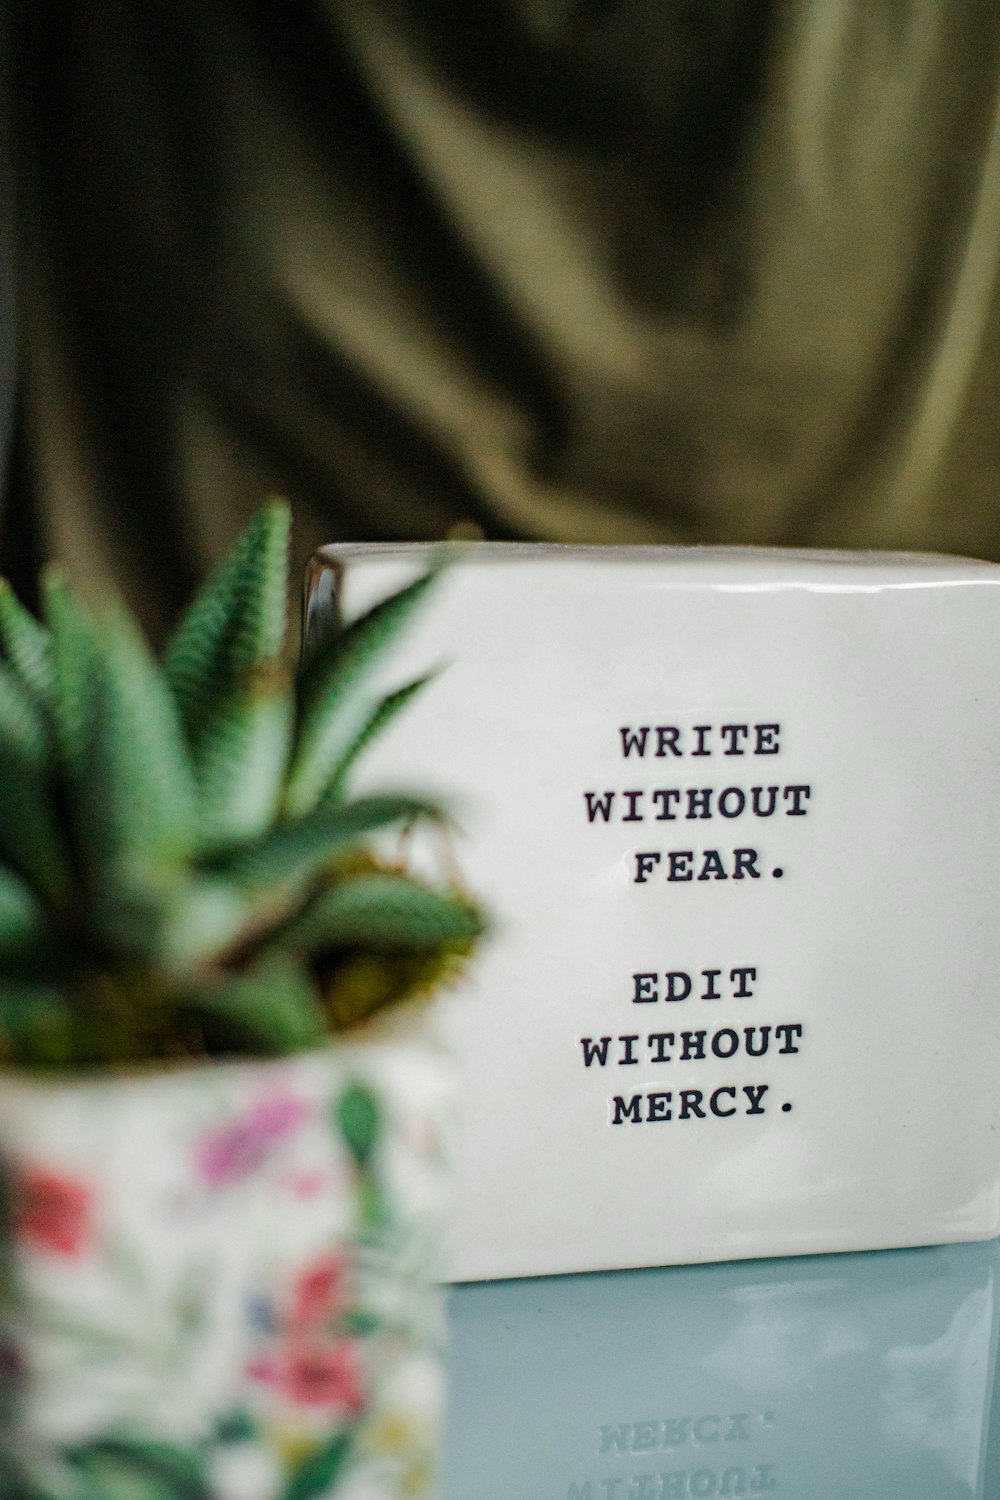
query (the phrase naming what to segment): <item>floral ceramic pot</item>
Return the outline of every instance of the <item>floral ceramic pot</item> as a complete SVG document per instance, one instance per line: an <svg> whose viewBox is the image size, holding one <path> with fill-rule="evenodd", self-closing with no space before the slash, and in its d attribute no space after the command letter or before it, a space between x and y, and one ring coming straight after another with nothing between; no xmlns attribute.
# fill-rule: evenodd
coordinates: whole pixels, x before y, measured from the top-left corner
<svg viewBox="0 0 1000 1500"><path fill-rule="evenodd" d="M451 1106L448 1061L419 1023L395 1024L375 1039L275 1062L226 1064L150 1075L56 1083L5 1079L0 1087L0 1137L8 1165L9 1259L5 1367L11 1387L1 1493L36 1500L373 1500L430 1494L442 1406L441 1222L447 1176L443 1144Z"/></svg>

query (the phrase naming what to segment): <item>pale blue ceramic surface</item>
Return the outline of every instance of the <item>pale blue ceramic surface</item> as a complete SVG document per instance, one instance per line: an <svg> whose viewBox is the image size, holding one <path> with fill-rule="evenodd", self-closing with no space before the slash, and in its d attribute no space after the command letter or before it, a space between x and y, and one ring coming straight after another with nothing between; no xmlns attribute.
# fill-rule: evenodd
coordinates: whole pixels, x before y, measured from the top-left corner
<svg viewBox="0 0 1000 1500"><path fill-rule="evenodd" d="M995 1405L1000 1241L940 1248L473 1284L452 1289L452 1396L444 1500L642 1500L771 1494L804 1500L996 1500L1000 1493Z"/></svg>

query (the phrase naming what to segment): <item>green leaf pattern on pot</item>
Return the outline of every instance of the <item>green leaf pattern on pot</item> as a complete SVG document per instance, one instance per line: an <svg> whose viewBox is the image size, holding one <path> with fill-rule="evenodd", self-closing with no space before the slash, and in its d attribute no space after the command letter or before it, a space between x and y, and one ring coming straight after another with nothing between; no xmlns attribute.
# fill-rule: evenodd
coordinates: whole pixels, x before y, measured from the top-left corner
<svg viewBox="0 0 1000 1500"><path fill-rule="evenodd" d="M237 1064L80 1084L12 1084L0 1098L0 1129L7 1144L17 1294L9 1297L4 1317L29 1373L18 1420L5 1445L4 1495L31 1500L399 1500L430 1493L442 1395L439 1212L443 1196L442 1135L451 1109L447 1070L435 1043L420 1035L384 1038L257 1065Z"/></svg>

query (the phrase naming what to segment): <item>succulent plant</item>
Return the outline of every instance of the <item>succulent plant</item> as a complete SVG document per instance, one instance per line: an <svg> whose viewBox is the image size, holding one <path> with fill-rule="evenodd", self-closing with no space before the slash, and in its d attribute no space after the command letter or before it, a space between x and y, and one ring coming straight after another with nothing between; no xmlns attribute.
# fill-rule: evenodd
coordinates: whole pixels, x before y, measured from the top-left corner
<svg viewBox="0 0 1000 1500"><path fill-rule="evenodd" d="M419 690L421 680L378 698L370 686L370 670L392 644L433 580L433 570L351 622L333 628L295 671L284 660L289 510L277 502L262 510L183 616L160 664L121 605L97 614L86 609L60 570L45 574L42 619L25 610L5 583L0 594L0 983L0 1061L27 1067L101 1066L213 1056L277 1054L309 1047L396 1001L427 990L462 962L481 928L480 912L460 888L429 883L372 851L373 835L444 816L439 808L409 795L348 796L349 773L358 756Z"/></svg>

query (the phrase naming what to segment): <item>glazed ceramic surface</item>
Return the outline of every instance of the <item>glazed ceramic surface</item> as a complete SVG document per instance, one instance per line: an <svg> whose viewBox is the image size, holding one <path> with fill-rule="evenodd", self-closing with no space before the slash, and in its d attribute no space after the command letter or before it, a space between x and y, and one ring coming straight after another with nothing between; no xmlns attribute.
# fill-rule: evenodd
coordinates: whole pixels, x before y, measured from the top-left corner
<svg viewBox="0 0 1000 1500"><path fill-rule="evenodd" d="M431 1493L442 1400L439 1276L444 1173L443 1135L452 1096L438 1046L412 1036L271 1063L222 1065L151 1077L60 1085L2 1081L0 1115L14 1224L14 1303L7 1316L7 1369L17 1362L20 1388L8 1432L0 1492L40 1500L321 1500L387 1500Z"/></svg>
<svg viewBox="0 0 1000 1500"><path fill-rule="evenodd" d="M444 1471L444 1500L509 1500L512 1495L578 1500L781 1500L994 1500L1000 1490L1000 1394L996 1374L1000 1297L1000 1244L991 1242L923 1250L526 1280L454 1288L450 1300L453 1386Z"/></svg>
<svg viewBox="0 0 1000 1500"><path fill-rule="evenodd" d="M946 558L654 549L577 549L478 545L461 553L411 635L394 684L436 658L444 669L370 757L366 783L461 789L459 863L495 913L495 931L450 1019L464 1069L464 1124L453 1274L462 1279L910 1245L990 1237L1000 1231L1000 862L997 858L1000 798L1000 568ZM341 588L349 615L428 561L423 548L335 547L313 579L312 624Z"/></svg>

